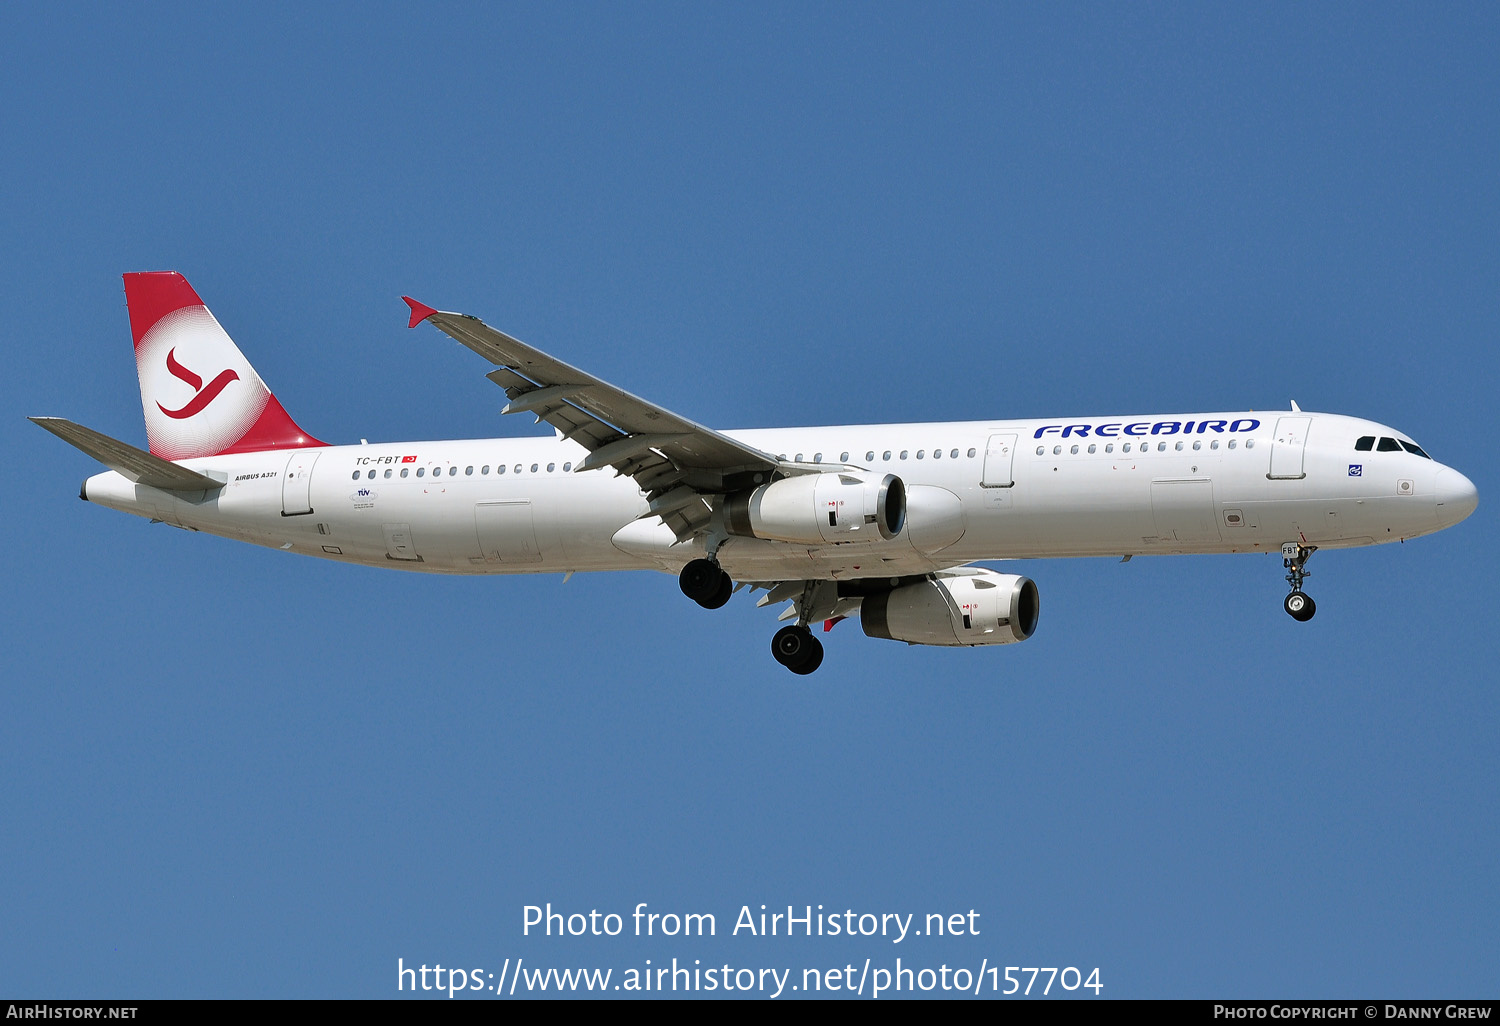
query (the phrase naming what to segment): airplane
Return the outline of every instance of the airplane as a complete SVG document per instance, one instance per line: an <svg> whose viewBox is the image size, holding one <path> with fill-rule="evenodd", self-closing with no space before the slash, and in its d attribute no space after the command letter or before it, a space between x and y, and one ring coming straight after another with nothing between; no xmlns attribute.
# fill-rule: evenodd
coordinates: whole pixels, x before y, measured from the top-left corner
<svg viewBox="0 0 1500 1026"><path fill-rule="evenodd" d="M757 605L787 604L771 646L775 660L797 675L815 671L824 649L811 627L857 616L865 635L917 645L976 646L1023 642L1035 634L1040 614L1039 589L1030 578L973 564L1022 558L1281 552L1288 590L1283 607L1296 621L1310 620L1317 607L1303 587L1313 552L1407 540L1457 524L1477 508L1476 486L1391 427L1348 416L1288 410L734 430L712 430L620 389L464 314L440 311L406 296L410 327L432 325L494 365L487 377L507 393L506 414L532 414L555 429L553 436L334 445L315 439L294 422L183 276L173 271L123 275L148 439L147 451L61 418L29 418L110 468L83 481L80 499L174 526L341 562L427 573L508 574L648 569L676 573L684 595L708 609L720 608L744 586L763 593Z"/></svg>

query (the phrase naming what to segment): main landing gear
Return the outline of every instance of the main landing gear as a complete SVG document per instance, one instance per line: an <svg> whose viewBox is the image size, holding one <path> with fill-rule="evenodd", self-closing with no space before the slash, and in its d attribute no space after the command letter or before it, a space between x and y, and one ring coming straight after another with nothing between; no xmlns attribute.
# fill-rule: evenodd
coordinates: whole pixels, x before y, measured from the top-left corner
<svg viewBox="0 0 1500 1026"><path fill-rule="evenodd" d="M801 675L811 674L820 666L824 655L823 646L806 625L783 626L773 637L771 648L774 658L782 665L794 673Z"/></svg>
<svg viewBox="0 0 1500 1026"><path fill-rule="evenodd" d="M801 614L796 624L782 627L774 636L771 645L772 654L778 663L799 675L811 674L820 666L824 655L823 645L806 625L813 612L813 600L816 590L811 582L805 589L799 604ZM680 588L685 595L706 609L717 609L726 604L734 591L734 582L713 558L698 558L687 563L679 574Z"/></svg>
<svg viewBox="0 0 1500 1026"><path fill-rule="evenodd" d="M717 609L726 604L733 593L734 585L728 574L719 567L718 562L700 557L688 563L680 573L680 587L684 594L704 608Z"/></svg>
<svg viewBox="0 0 1500 1026"><path fill-rule="evenodd" d="M1286 579L1291 589L1284 602L1285 611L1296 620L1304 622L1312 618L1316 609L1313 599L1302 591L1303 581L1310 575L1305 569L1305 564L1316 549L1316 546L1305 546L1295 542L1289 542L1282 545L1283 562L1287 572Z"/></svg>

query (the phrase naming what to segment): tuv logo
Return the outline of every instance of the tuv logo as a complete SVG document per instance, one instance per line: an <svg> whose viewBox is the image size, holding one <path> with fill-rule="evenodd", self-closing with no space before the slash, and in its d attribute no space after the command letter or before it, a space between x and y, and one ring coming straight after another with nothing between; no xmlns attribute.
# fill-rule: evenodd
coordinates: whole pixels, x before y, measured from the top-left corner
<svg viewBox="0 0 1500 1026"><path fill-rule="evenodd" d="M166 367L171 374L190 385L197 394L186 404L178 410L168 410L157 401L158 407L164 415L174 419L184 419L194 416L206 407L232 382L239 379L238 373L232 369L226 369L216 376L205 388L201 377L175 360L175 347L166 354Z"/></svg>

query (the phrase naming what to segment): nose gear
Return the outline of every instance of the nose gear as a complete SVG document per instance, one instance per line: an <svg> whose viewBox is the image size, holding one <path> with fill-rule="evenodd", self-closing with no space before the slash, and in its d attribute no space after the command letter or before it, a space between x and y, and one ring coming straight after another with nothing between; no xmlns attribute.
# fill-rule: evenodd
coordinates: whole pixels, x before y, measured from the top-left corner
<svg viewBox="0 0 1500 1026"><path fill-rule="evenodd" d="M1296 542L1289 542L1282 545L1283 563L1287 571L1286 578L1290 591L1284 602L1284 607L1287 613L1300 622L1304 622L1312 618L1317 607L1312 598L1304 593L1302 589L1304 580L1310 575L1305 569L1306 562L1316 550L1316 546L1306 546Z"/></svg>

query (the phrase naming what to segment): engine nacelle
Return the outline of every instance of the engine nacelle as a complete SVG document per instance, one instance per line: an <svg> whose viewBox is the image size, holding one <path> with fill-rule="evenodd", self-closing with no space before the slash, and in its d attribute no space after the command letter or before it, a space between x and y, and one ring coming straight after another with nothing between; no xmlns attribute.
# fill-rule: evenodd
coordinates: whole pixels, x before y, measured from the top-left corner
<svg viewBox="0 0 1500 1026"><path fill-rule="evenodd" d="M1027 640L1035 631L1039 616L1039 592L1033 581L1020 575L1005 575L982 569L950 571L931 579L864 598L861 605L861 627L867 636L924 645L955 646L997 645Z"/></svg>
<svg viewBox="0 0 1500 1026"><path fill-rule="evenodd" d="M906 488L899 477L862 472L833 471L785 478L729 497L725 505L726 530L733 535L813 545L843 542L891 540L901 533L906 521Z"/></svg>

